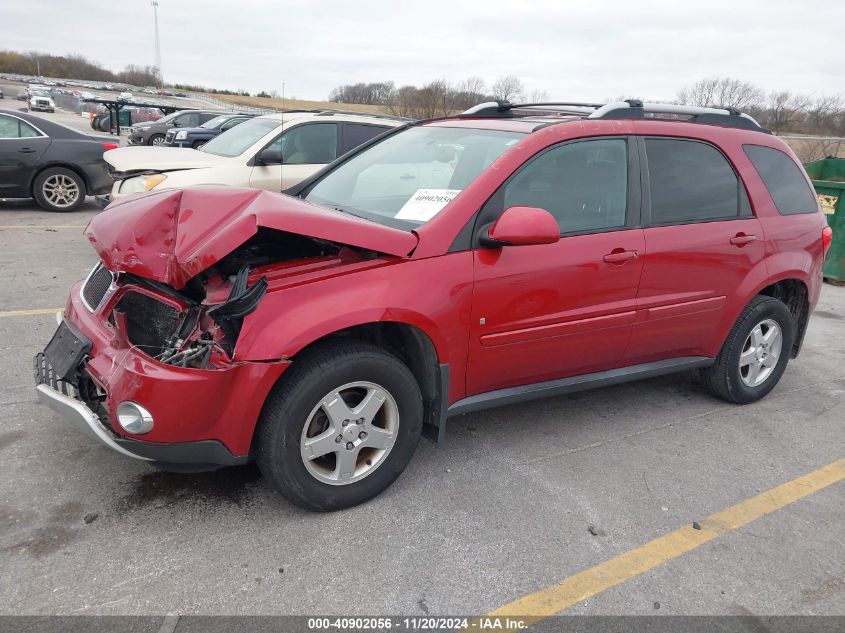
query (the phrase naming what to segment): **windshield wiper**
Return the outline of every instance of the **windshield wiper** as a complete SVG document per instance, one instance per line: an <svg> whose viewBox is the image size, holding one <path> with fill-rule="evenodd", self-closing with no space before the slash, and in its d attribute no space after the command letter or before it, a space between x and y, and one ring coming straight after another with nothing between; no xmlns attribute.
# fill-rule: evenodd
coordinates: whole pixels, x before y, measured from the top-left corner
<svg viewBox="0 0 845 633"><path fill-rule="evenodd" d="M331 208L337 211L357 217L361 219L364 219L371 222L378 223L370 218L360 214L354 212L346 208L341 207L336 205L327 205Z"/></svg>

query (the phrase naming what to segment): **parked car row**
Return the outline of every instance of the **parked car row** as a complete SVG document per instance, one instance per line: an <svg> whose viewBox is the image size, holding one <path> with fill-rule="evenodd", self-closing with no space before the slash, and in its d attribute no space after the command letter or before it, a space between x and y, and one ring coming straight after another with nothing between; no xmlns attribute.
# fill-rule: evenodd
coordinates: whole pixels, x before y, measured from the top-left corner
<svg viewBox="0 0 845 633"><path fill-rule="evenodd" d="M167 132L174 128L194 128L222 114L220 110L201 110L187 109L177 111L153 121L134 124L127 133L127 140L130 145L147 145L156 146L165 144Z"/></svg>
<svg viewBox="0 0 845 633"><path fill-rule="evenodd" d="M0 179L0 198L33 197L43 209L54 211L72 211L82 204L86 195L105 195L111 188L113 181L103 157L104 152L116 148L117 144L90 137L43 118L15 111L0 110L0 163L3 167Z"/></svg>

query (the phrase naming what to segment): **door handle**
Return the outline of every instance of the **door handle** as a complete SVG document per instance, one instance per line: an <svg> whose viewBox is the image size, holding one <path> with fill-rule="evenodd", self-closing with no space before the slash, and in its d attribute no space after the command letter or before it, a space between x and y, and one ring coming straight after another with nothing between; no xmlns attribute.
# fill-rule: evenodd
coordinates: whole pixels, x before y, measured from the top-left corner
<svg viewBox="0 0 845 633"><path fill-rule="evenodd" d="M756 235L748 235L743 233L739 233L730 239L730 243L733 245L740 246L740 247L750 243L756 240Z"/></svg>
<svg viewBox="0 0 845 633"><path fill-rule="evenodd" d="M19 150L19 153L32 153L36 152L36 150L28 147L24 147Z"/></svg>
<svg viewBox="0 0 845 633"><path fill-rule="evenodd" d="M626 251L621 249L615 249L611 253L605 254L603 258L603 262L614 264L620 264L638 257L638 252L635 250L630 250Z"/></svg>

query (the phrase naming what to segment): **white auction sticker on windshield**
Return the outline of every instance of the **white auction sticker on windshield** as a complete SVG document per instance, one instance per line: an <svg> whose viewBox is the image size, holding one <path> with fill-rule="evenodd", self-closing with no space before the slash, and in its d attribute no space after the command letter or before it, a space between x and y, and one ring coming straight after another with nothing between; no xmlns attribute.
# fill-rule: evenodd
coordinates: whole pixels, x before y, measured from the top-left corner
<svg viewBox="0 0 845 633"><path fill-rule="evenodd" d="M458 195L461 190L441 189L418 189L396 214L395 218L399 219L417 221L428 221L433 217Z"/></svg>

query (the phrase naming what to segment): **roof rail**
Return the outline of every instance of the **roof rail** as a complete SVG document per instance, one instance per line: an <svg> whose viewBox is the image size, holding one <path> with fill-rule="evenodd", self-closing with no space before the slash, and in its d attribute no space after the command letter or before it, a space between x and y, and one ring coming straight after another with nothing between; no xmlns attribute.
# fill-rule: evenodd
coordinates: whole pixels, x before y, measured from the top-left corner
<svg viewBox="0 0 845 633"><path fill-rule="evenodd" d="M597 109L586 118L593 119L634 119L653 118L660 119L661 117L646 117L647 113L656 114L688 116L687 122L732 127L751 130L769 132L764 128L752 117L734 108L716 108L657 103L647 103L634 99L609 103Z"/></svg>
<svg viewBox="0 0 845 633"><path fill-rule="evenodd" d="M316 116L350 115L370 117L384 119L406 122L415 120L411 118L394 115L380 113L368 112L347 111L343 110L327 109L329 110L320 110Z"/></svg>
<svg viewBox="0 0 845 633"><path fill-rule="evenodd" d="M518 116L529 116L541 114L584 115L602 106L602 104L575 102L543 102L512 104L508 101L503 100L481 103L456 116L461 117L489 117L510 118ZM514 111L523 111L524 113L518 114Z"/></svg>

